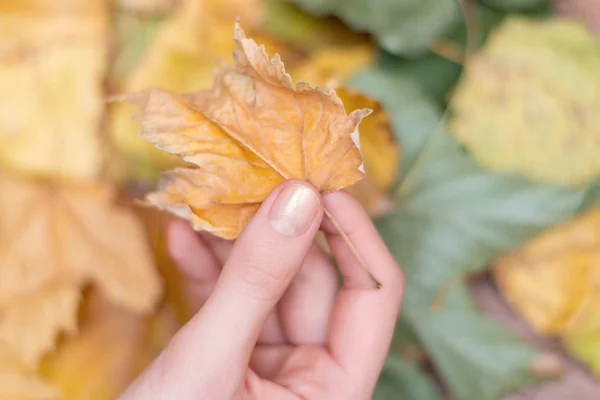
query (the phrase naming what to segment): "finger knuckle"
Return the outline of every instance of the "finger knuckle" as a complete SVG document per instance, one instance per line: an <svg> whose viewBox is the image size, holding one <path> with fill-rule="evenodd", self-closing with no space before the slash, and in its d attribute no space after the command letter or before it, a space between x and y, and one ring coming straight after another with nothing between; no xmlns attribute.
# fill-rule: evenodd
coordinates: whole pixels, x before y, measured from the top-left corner
<svg viewBox="0 0 600 400"><path fill-rule="evenodd" d="M395 295L394 296L398 303L400 303L402 299L404 291L405 283L405 278L402 270L398 264L394 263L393 268L390 269L389 278L389 284L391 288L391 292Z"/></svg>
<svg viewBox="0 0 600 400"><path fill-rule="evenodd" d="M270 300L278 289L286 284L288 279L285 269L281 267L280 261L275 258L268 259L260 259L253 258L242 261L237 269L239 277L247 291L246 294L259 299Z"/></svg>

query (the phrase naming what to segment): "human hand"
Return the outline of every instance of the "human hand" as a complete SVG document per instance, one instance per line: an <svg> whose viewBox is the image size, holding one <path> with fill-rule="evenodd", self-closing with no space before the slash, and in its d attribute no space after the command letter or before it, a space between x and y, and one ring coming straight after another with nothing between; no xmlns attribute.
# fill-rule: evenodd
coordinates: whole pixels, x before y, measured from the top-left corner
<svg viewBox="0 0 600 400"><path fill-rule="evenodd" d="M302 182L290 181L279 186L264 202L255 216L234 244L205 234L198 235L183 221L175 222L169 230L170 250L187 280L185 289L201 308L193 318L178 332L160 355L120 398L121 400L186 399L274 399L324 399L365 400L371 397L388 351L401 301L404 277L360 204L344 191L322 197L310 186ZM383 286L378 291L353 253L329 221L323 218L323 206L329 210ZM329 259L312 241L321 226L344 279L341 289L335 268Z"/></svg>

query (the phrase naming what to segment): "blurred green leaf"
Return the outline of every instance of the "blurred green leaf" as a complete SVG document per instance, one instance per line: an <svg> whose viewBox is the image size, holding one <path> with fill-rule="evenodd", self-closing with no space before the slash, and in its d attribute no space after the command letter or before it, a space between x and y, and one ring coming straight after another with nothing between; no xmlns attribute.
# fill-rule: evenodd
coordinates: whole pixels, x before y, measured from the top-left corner
<svg viewBox="0 0 600 400"><path fill-rule="evenodd" d="M331 45L351 45L356 41L366 39L366 34L352 31L342 22L336 18L318 18L302 9L295 4L279 0L265 0L267 9L264 27L265 31L290 45L295 46L304 51L309 51Z"/></svg>
<svg viewBox="0 0 600 400"><path fill-rule="evenodd" d="M511 389L533 383L537 380L530 374L529 369L538 352L530 347L522 343L513 335L506 332L504 328L485 316L474 313L443 311L420 313L415 319L415 325L420 337L430 353L435 364L444 377L456 398L463 400L490 400L497 399Z"/></svg>
<svg viewBox="0 0 600 400"><path fill-rule="evenodd" d="M535 350L521 343L479 312L462 280L466 274L479 271L495 256L518 246L538 233L575 213L583 201L586 191L534 183L513 175L490 172L479 167L440 125L441 109L418 81L417 75L411 74L400 68L381 68L363 72L351 81L355 86L382 100L392 118L406 156L404 178L397 197L396 213L375 220L380 232L405 272L406 292L402 320L408 321L455 395L462 400L486 400L496 398L507 390L533 381L528 369Z"/></svg>
<svg viewBox="0 0 600 400"><path fill-rule="evenodd" d="M386 72L392 76L396 75L400 75L417 83L424 92L427 95L436 101L440 106L444 106L448 100L448 94L455 85L460 77L462 70L462 66L454 62L433 53L429 53L420 58L412 60L398 57L386 52L382 52L379 57L378 63L381 70Z"/></svg>
<svg viewBox="0 0 600 400"><path fill-rule="evenodd" d="M434 381L416 366L408 363L394 356L390 356L386 361L372 400L395 400L399 399L406 400L436 400L441 399L441 394Z"/></svg>
<svg viewBox="0 0 600 400"><path fill-rule="evenodd" d="M468 47L472 48L478 48L486 41L490 34L503 20L507 14L501 11L484 6L478 5L471 11L470 17L469 26L467 23L457 24L453 30L448 33L445 37L461 46L465 49ZM472 40L476 43L468 43L467 40ZM468 32L468 28L473 30L476 32Z"/></svg>
<svg viewBox="0 0 600 400"><path fill-rule="evenodd" d="M585 197L581 207L581 211L583 211L596 206L600 205L600 181L596 181L589 185L586 191Z"/></svg>
<svg viewBox="0 0 600 400"><path fill-rule="evenodd" d="M585 191L532 183L512 175L487 172L478 167L444 132L439 142L446 142L433 149L421 168L414 173L412 182L399 201L399 208L396 214L380 219L377 223L391 250L404 268L408 278L416 285L407 285L407 299L422 305L430 304L441 287L462 274L481 270L494 256L518 246L538 233L572 215L582 203Z"/></svg>
<svg viewBox="0 0 600 400"><path fill-rule="evenodd" d="M405 353L418 351L422 348L417 335L410 323L410 322L403 318L399 318L397 323L392 342L390 352L402 358Z"/></svg>
<svg viewBox="0 0 600 400"><path fill-rule="evenodd" d="M372 33L383 47L392 53L416 56L423 54L429 46L440 36L447 32L462 19L458 0L382 0L378 1L364 0L293 0L310 12L319 15L336 15L355 29Z"/></svg>
<svg viewBox="0 0 600 400"><path fill-rule="evenodd" d="M542 8L550 3L549 0L480 0L483 4L500 9L508 11L517 11L532 10Z"/></svg>

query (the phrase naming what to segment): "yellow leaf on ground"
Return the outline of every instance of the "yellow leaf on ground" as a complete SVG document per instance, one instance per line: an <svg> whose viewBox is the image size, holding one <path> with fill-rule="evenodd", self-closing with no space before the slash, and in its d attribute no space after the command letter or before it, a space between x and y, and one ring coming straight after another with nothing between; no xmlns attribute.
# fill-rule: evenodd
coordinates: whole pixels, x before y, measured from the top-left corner
<svg viewBox="0 0 600 400"><path fill-rule="evenodd" d="M140 62L131 72L122 88L122 92L133 92L152 88L168 90L177 93L187 93L210 87L213 77L213 71L218 60L229 60L234 47L229 35L233 28L236 16L239 16L251 26L256 26L262 22L264 9L261 0L186 0L161 27ZM163 170L181 164L179 159L166 153L157 150L138 135L141 125L132 119L138 109L133 104L121 103L112 108L110 119L110 132L116 147L130 158L130 165L125 167L125 172L117 171L117 175L127 175L132 173L146 179L153 179Z"/></svg>
<svg viewBox="0 0 600 400"><path fill-rule="evenodd" d="M455 116L451 127L458 140L468 148L476 159L491 169L519 173L535 180L570 185L584 184L600 176L600 140L600 95L600 40L579 24L564 20L535 21L512 17L493 33L483 50L466 61L464 75L454 94L451 104Z"/></svg>
<svg viewBox="0 0 600 400"><path fill-rule="evenodd" d="M29 362L36 362L58 332L63 329L72 330L72 316L77 306L75 288L79 289L90 282L98 286L111 301L137 312L149 312L160 296L161 288L159 277L154 269L145 234L139 220L131 211L114 204L115 194L112 189L98 184L90 185L57 184L40 181L32 181L0 174L0 256L0 314L1 332L20 346L21 356ZM41 329L37 324L41 324L48 329Z"/></svg>
<svg viewBox="0 0 600 400"><path fill-rule="evenodd" d="M72 334L77 331L77 314L80 298L80 288L74 284L65 285L50 285L34 293L28 293L14 299L9 307L5 309L0 308L0 341L8 345L15 353L19 354L22 360L29 365L36 365L39 361L41 355L53 350L58 334L62 332Z"/></svg>
<svg viewBox="0 0 600 400"><path fill-rule="evenodd" d="M103 298L93 292L86 297L82 312L80 335L65 339L52 354L45 358L41 366L41 376L59 388L63 396L62 400L111 400L116 398L131 382L159 353L180 326L175 320L171 309L163 306L155 316L143 317L111 305Z"/></svg>
<svg viewBox="0 0 600 400"><path fill-rule="evenodd" d="M600 280L600 264L596 264L600 257L600 210L595 210L543 234L515 252L499 257L493 264L494 275L498 285L510 304L522 313L534 328L543 333L561 333L567 330L572 322L586 305Z"/></svg>
<svg viewBox="0 0 600 400"><path fill-rule="evenodd" d="M553 334L561 337L568 348L600 374L600 293L598 289L600 285L600 209L596 209L543 234L515 252L499 257L493 264L494 277L501 291L511 305L538 331L545 334Z"/></svg>
<svg viewBox="0 0 600 400"><path fill-rule="evenodd" d="M148 235L150 244L154 254L154 258L157 269L162 277L164 289L163 301L168 303L174 310L181 323L185 322L197 312L198 305L190 295L189 291L183 289L182 285L186 277L182 275L177 263L173 260L169 252L168 233L169 225L177 218L170 213L161 211L153 207L137 207L136 212L140 217L144 224L144 229Z"/></svg>
<svg viewBox="0 0 600 400"><path fill-rule="evenodd" d="M360 108L367 108L373 110L370 116L363 121L360 128L360 144L367 175L373 182L376 188L382 192L388 191L394 183L397 175L400 158L400 149L392 131L389 117L379 102L362 94L346 88L337 88L336 92L343 102L347 112Z"/></svg>
<svg viewBox="0 0 600 400"><path fill-rule="evenodd" d="M36 375L35 371L29 368L19 360L18 356L11 351L9 347L0 342L0 400L57 400L61 399L59 392L49 384L45 382Z"/></svg>
<svg viewBox="0 0 600 400"><path fill-rule="evenodd" d="M102 157L98 133L104 107L101 90L104 77L107 28L107 13L105 0L60 0L52 1L30 0L18 1L0 0L0 163L4 167L38 175L74 179L86 179L95 177L100 172Z"/></svg>
<svg viewBox="0 0 600 400"><path fill-rule="evenodd" d="M375 47L365 44L348 47L336 47L332 46L316 50L308 56L305 60L295 67L290 70L290 74L295 81L304 81L320 86L325 86L331 81L338 83L344 81L356 72L367 67L373 63L375 58Z"/></svg>
<svg viewBox="0 0 600 400"><path fill-rule="evenodd" d="M276 186L288 179L299 179L308 181L322 193L329 193L352 185L364 176L362 161L358 145L358 124L371 110L356 110L347 116L341 101L333 91L328 93L302 82L293 88L290 76L285 73L283 64L277 54L269 61L265 50L246 37L238 25L235 30L235 40L238 46L235 56L236 67L221 66L217 73L212 91L200 92L191 96L176 96L165 91L153 90L134 94L128 97L142 106L143 112L139 117L143 125L142 135L163 150L179 156L200 168L178 168L168 174L159 191L148 196L150 203L190 220L195 229L208 231L220 237L230 239L237 237L261 203Z"/></svg>
<svg viewBox="0 0 600 400"><path fill-rule="evenodd" d="M598 290L599 284L596 283L594 292L587 302L586 305L577 316L569 330L565 332L562 336L563 341L569 352L589 366L596 376L600 376L600 294ZM597 269L598 261L598 257L594 262Z"/></svg>
<svg viewBox="0 0 600 400"><path fill-rule="evenodd" d="M351 194L360 201L371 215L379 215L390 211L393 207L393 202L387 194L396 181L400 159L400 147L393 134L388 116L381 104L374 100L351 90L344 88L337 88L336 92L342 100L347 111L359 108L368 108L373 110L372 114L361 123L360 132L360 145L365 167L366 177L347 189Z"/></svg>

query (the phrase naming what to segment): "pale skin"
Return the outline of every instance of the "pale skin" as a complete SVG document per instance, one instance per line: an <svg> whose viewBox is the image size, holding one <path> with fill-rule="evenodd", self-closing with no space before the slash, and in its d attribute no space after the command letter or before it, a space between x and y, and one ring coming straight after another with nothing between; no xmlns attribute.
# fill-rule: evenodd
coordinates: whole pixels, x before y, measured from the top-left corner
<svg viewBox="0 0 600 400"><path fill-rule="evenodd" d="M174 222L169 229L170 252L187 280L184 289L199 309L193 318L178 332L160 355L121 396L120 400L188 399L345 400L366 400L371 398L390 345L403 291L403 277L400 269L384 244L361 205L345 192L338 192L322 197L307 183L290 181L281 185L268 197L239 238L233 243L205 234L197 234L183 221ZM324 206L332 214L383 287L377 290L352 251L323 214ZM314 244L313 240L319 228L324 232L343 279L341 288L336 270L329 257Z"/></svg>

